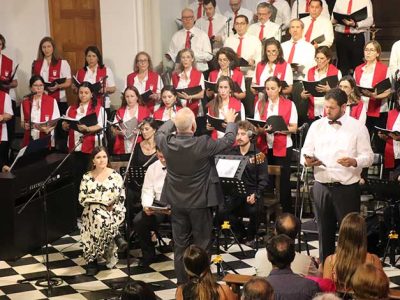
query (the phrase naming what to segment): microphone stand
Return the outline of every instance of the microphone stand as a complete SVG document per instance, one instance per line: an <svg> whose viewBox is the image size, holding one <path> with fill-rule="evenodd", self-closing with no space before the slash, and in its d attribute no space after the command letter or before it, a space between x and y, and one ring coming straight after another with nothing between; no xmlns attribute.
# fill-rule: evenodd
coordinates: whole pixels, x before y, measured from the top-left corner
<svg viewBox="0 0 400 300"><path fill-rule="evenodd" d="M107 141L105 137L107 135L105 134L107 127L107 122L106 103L106 99L107 95L106 90L106 81L108 76L106 76L101 79L102 81L102 85L103 93L102 97L103 117L103 130L102 130L104 133L103 140L100 139L100 135L98 132L98 136L99 144L107 148Z"/></svg>

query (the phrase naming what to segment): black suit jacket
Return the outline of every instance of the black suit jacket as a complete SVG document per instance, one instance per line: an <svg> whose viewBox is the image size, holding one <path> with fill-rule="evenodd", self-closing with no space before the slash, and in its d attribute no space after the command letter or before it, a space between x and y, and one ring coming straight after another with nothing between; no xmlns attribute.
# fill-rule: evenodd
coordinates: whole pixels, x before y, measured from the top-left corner
<svg viewBox="0 0 400 300"><path fill-rule="evenodd" d="M176 207L187 208L203 208L215 206L223 202L223 194L219 182L219 178L216 170L213 156L230 148L234 144L237 129L235 123L228 123L224 137L215 141L206 135L197 137L190 134L174 134L175 128L173 121L167 121L158 130L155 135L155 139L158 147L165 156L167 168L167 173L160 201Z"/></svg>

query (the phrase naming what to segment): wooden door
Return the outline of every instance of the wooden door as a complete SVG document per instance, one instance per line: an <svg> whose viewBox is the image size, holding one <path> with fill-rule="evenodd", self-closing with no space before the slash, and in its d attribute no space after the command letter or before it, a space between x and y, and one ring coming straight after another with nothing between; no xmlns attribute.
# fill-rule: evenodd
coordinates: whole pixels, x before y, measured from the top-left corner
<svg viewBox="0 0 400 300"><path fill-rule="evenodd" d="M51 35L55 41L61 56L68 61L71 67L72 75L76 74L76 71L83 66L85 61L84 52L87 47L91 45L95 45L101 50L101 36L100 7L99 0L48 0L49 8L50 29ZM67 91L68 102L71 103L75 96L69 91Z"/></svg>

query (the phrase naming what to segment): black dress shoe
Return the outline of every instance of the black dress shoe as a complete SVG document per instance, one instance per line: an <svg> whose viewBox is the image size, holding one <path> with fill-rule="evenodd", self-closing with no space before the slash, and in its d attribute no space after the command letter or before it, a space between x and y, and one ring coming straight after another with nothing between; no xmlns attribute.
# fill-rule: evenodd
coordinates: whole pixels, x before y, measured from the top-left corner
<svg viewBox="0 0 400 300"><path fill-rule="evenodd" d="M86 267L86 275L91 276L95 276L99 271L97 261L91 261L93 262L89 262Z"/></svg>
<svg viewBox="0 0 400 300"><path fill-rule="evenodd" d="M128 246L128 245L127 241L120 235L117 235L115 238L115 242L118 248L118 251L121 252L125 252Z"/></svg>
<svg viewBox="0 0 400 300"><path fill-rule="evenodd" d="M140 258L138 264L139 267L149 267L155 260L155 258L150 258L146 259L144 258Z"/></svg>

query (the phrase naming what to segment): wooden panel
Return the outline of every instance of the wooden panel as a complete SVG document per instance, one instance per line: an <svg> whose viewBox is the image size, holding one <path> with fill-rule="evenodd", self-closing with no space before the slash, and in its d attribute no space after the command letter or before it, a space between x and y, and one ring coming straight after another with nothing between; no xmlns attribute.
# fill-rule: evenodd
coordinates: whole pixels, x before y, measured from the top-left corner
<svg viewBox="0 0 400 300"><path fill-rule="evenodd" d="M85 61L84 52L87 47L91 45L95 45L101 50L102 47L101 36L100 7L99 0L48 0L49 6L49 14L51 35L54 39L61 56L68 61L71 67L71 71L74 76L77 70L83 66ZM76 97L72 95L70 91L66 91L69 103Z"/></svg>

